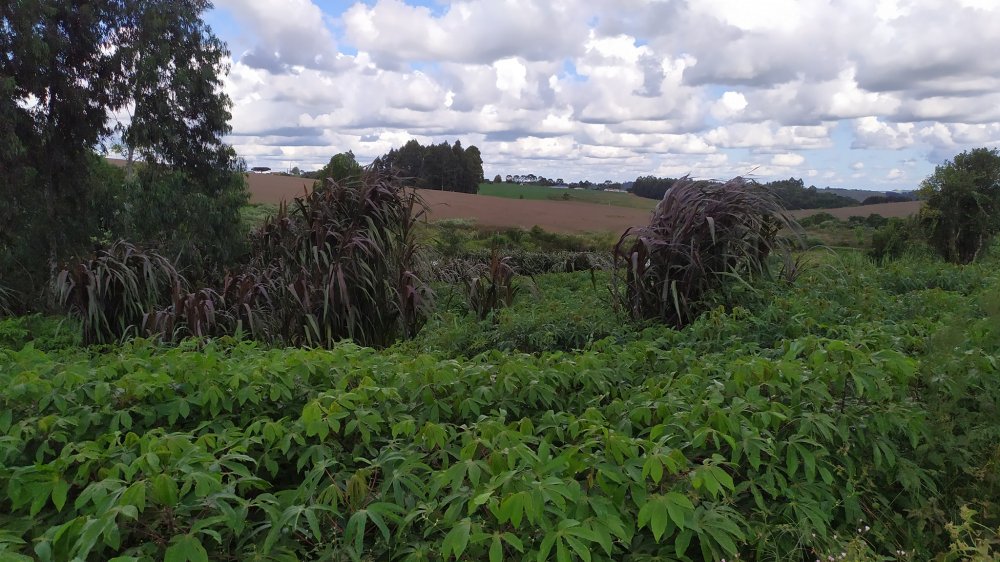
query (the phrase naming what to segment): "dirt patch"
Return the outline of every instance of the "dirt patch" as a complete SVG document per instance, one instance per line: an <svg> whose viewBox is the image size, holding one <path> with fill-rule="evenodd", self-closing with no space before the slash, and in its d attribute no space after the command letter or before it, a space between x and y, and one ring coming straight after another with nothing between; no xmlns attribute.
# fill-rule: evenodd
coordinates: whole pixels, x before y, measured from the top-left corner
<svg viewBox="0 0 1000 562"><path fill-rule="evenodd" d="M251 197L251 203L262 203L277 204L283 201L290 201L295 197L304 195L305 191L311 188L315 180L311 179L277 175L252 173L247 175L248 186Z"/></svg>

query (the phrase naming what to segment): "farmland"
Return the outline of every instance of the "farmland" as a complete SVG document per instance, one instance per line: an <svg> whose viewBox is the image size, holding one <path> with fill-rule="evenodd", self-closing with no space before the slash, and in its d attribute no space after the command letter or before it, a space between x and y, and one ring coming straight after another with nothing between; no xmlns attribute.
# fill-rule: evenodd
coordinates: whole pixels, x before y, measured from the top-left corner
<svg viewBox="0 0 1000 562"><path fill-rule="evenodd" d="M482 184L480 193L476 195L446 191L420 190L421 195L428 204L428 220L467 219L488 227L518 227L528 229L536 225L546 230L564 233L578 233L602 231L618 231L645 222L656 201L637 197L626 193L608 193L597 191L556 189L537 186L519 186L511 184ZM252 203L274 205L300 195L312 186L312 180L267 174L249 174L248 181ZM853 216L865 216L874 213L889 217L911 216L919 209L919 202L906 202L823 210L843 220ZM801 218L821 211L792 211L793 216ZM569 200L561 199L564 193L569 195Z"/></svg>
<svg viewBox="0 0 1000 562"><path fill-rule="evenodd" d="M1000 393L1000 282L994 262L962 268L915 256L880 269L854 253L818 253L793 286L775 282L738 297L740 305L709 313L684 330L629 324L608 308L604 274L568 273L541 275L534 290L489 320L478 321L457 304L443 304L417 339L379 351L344 343L329 350L279 349L229 338L164 347L143 339L102 349L79 349L37 334L35 346L17 342L17 322L4 324L7 348L0 350L0 484L9 494L0 517L4 560L115 560L520 559L646 560L777 559L926 560L941 552L964 560L990 538L960 506L984 515L996 513ZM945 529L953 523L961 541Z"/></svg>
<svg viewBox="0 0 1000 562"><path fill-rule="evenodd" d="M489 196L531 200L578 201L606 205L647 210L651 210L655 205L657 201L640 197L627 193L582 189L564 189L533 185L525 185L506 183L488 183L480 185L479 194Z"/></svg>
<svg viewBox="0 0 1000 562"><path fill-rule="evenodd" d="M993 562L1000 552L1000 148L970 147L939 165L926 159L986 136L952 121L912 122L922 86L898 78L929 75L907 61L870 58L879 41L837 56L839 44L817 45L820 60L794 47L821 22L843 21L906 47L905 26L939 13L921 9L863 25L864 7L800 14L802 29L751 26L692 6L548 6L484 13L474 1L431 9L404 1L323 7L307 2L280 18L258 6L235 19L203 2L61 2L21 0L0 11L0 190L0 562L418 561L695 562ZM920 198L921 202L866 206L793 177L769 182L638 176L630 194L503 185L498 180L560 184L524 170L594 178L695 169L702 175L739 169L917 191L878 194L870 202ZM984 106L950 85L969 83L962 73L937 72L933 86L956 96L931 100L935 115L971 115L948 105ZM832 59L849 87L795 87L819 77L787 63ZM893 79L892 104L876 103L871 70ZM978 6L945 11L956 23L986 22ZM218 23L240 39L233 50L211 30ZM678 43L652 37L666 16ZM319 171L304 172L291 164L312 165L336 149ZM278 162L290 175L266 175ZM961 65L931 56L945 70Z"/></svg>

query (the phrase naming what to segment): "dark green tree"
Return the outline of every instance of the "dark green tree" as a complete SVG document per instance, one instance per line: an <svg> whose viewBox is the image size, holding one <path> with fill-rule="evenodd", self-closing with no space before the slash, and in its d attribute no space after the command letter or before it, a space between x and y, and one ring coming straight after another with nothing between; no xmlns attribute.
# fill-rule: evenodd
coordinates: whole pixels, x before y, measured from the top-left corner
<svg viewBox="0 0 1000 562"><path fill-rule="evenodd" d="M927 202L918 217L930 244L948 261L965 264L975 260L1000 230L1000 154L997 149L979 148L956 155L954 159L936 167L935 172L922 182L920 194Z"/></svg>
<svg viewBox="0 0 1000 562"><path fill-rule="evenodd" d="M351 150L333 155L327 165L322 168L319 173L319 181L324 183L327 179L331 179L341 184L348 184L355 183L360 180L362 173L362 167L357 161L355 156Z"/></svg>
<svg viewBox="0 0 1000 562"><path fill-rule="evenodd" d="M226 49L199 17L211 5L203 0L125 2L120 0L18 0L0 5L0 138L0 195L9 203L0 217L5 227L0 238L0 275L10 284L35 293L62 259L114 237L127 237L140 242L162 244L169 252L203 262L222 262L239 252L239 207L247 200L241 162L221 138L229 129L229 100L221 91L220 74L225 72ZM142 162L120 177L109 171L93 152L117 135L130 159ZM108 116L132 111L125 123L114 124Z"/></svg>
<svg viewBox="0 0 1000 562"><path fill-rule="evenodd" d="M468 193L478 193L479 185L485 181L482 157L479 149L475 145L471 145L464 151L463 163L465 183L462 190Z"/></svg>
<svg viewBox="0 0 1000 562"><path fill-rule="evenodd" d="M471 146L467 149L463 148L460 141L456 141L453 146L445 142L436 145L422 146L415 140L410 140L401 148L392 150L375 161L374 165L375 169L393 172L401 178L418 188L474 193L478 192L479 184L484 182L481 153L477 147Z"/></svg>

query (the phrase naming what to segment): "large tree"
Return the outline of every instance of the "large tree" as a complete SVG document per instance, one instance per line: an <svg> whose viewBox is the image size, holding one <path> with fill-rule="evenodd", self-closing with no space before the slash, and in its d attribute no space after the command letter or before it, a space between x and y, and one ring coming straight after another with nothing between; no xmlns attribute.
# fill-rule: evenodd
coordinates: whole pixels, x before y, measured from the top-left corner
<svg viewBox="0 0 1000 562"><path fill-rule="evenodd" d="M1000 229L1000 152L996 149L978 148L956 155L954 159L936 167L935 172L922 183L920 193L927 201L919 216L931 245L947 260L958 263L969 263L976 259Z"/></svg>
<svg viewBox="0 0 1000 562"><path fill-rule="evenodd" d="M214 254L210 258L223 259L231 254L239 219L238 208L247 199L239 161L221 137L229 131L229 100L221 91L220 75L225 72L226 49L200 18L210 4L203 0L13 0L0 5L0 167L0 194L8 203L0 213L0 269L7 283L37 288L59 260L109 236L133 235L150 243L170 232L169 241L180 245L178 252ZM103 143L119 139L129 155L144 162L122 183L108 180L112 176L94 154Z"/></svg>

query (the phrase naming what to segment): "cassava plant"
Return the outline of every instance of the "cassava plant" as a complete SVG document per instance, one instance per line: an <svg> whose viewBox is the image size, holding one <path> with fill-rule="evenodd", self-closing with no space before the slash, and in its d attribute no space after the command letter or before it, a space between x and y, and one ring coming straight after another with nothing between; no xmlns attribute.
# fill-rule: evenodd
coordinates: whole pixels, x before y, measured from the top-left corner
<svg viewBox="0 0 1000 562"><path fill-rule="evenodd" d="M84 344L109 343L121 339L125 334L141 325L145 313L162 303L169 302L172 294L182 288L186 282L169 259L153 251L143 250L125 241L118 241L106 249L99 250L90 258L65 267L55 276L53 290L58 302L67 312L81 320Z"/></svg>
<svg viewBox="0 0 1000 562"><path fill-rule="evenodd" d="M614 247L614 271L611 289L616 302L635 320L655 319L676 327L687 325L701 312L707 295L732 280L752 278L768 272L768 257L774 249L784 243L777 235L782 228L795 226L772 193L738 176L724 183L694 180L683 178L674 183L654 210L649 225L627 229Z"/></svg>

